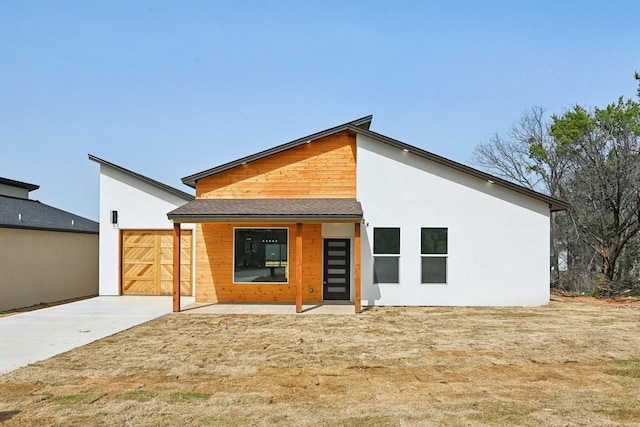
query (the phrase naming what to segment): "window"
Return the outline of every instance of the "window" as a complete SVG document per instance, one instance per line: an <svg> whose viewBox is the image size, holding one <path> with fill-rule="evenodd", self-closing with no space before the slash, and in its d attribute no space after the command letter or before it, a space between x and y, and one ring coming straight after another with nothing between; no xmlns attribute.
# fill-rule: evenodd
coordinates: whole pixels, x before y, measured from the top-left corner
<svg viewBox="0 0 640 427"><path fill-rule="evenodd" d="M447 228L421 228L421 246L422 262L421 266L422 270L421 283L426 284L446 284L447 278L448 230Z"/></svg>
<svg viewBox="0 0 640 427"><path fill-rule="evenodd" d="M374 228L373 244L374 248L374 283L399 283L399 266L400 244L400 228Z"/></svg>
<svg viewBox="0 0 640 427"><path fill-rule="evenodd" d="M288 283L288 229L254 228L235 228L234 233L234 268L233 279L234 283Z"/></svg>

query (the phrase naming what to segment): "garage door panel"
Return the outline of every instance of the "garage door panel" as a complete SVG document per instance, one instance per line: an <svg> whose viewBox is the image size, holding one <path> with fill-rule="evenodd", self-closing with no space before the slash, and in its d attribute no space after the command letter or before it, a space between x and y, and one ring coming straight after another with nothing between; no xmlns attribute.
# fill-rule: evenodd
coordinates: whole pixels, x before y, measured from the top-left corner
<svg viewBox="0 0 640 427"><path fill-rule="evenodd" d="M122 234L122 260L123 294L154 295L171 295L173 291L173 230L124 230ZM192 230L182 230L181 243L181 281L180 286L182 295L192 295Z"/></svg>
<svg viewBox="0 0 640 427"><path fill-rule="evenodd" d="M136 262L147 261L153 263L155 259L155 247L146 247L142 248L138 247L124 247L124 257L130 262Z"/></svg>
<svg viewBox="0 0 640 427"><path fill-rule="evenodd" d="M163 295L172 295L173 289L173 281L161 281L161 290L163 293ZM180 285L181 289L181 296L187 296L191 295L191 283L187 281L181 281Z"/></svg>
<svg viewBox="0 0 640 427"><path fill-rule="evenodd" d="M135 280L125 280L124 285L124 293L134 295L150 295L155 294L156 290L155 280L145 280L137 279Z"/></svg>
<svg viewBox="0 0 640 427"><path fill-rule="evenodd" d="M143 280L145 279L150 280L154 280L155 274L154 267L154 263L137 263L135 264L129 264L125 265L123 272L123 276L125 280L137 280L135 279Z"/></svg>

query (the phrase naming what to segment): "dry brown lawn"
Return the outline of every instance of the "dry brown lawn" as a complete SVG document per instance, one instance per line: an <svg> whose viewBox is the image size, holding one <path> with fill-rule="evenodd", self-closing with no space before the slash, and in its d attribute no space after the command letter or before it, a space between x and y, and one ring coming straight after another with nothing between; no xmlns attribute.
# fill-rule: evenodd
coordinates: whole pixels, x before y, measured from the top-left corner
<svg viewBox="0 0 640 427"><path fill-rule="evenodd" d="M640 308L619 303L595 305L557 299L543 308L373 308L358 316L323 316L169 315L61 355L0 376L0 424L4 426L48 425L179 426L412 426L416 425L469 426L577 426L640 425Z"/></svg>

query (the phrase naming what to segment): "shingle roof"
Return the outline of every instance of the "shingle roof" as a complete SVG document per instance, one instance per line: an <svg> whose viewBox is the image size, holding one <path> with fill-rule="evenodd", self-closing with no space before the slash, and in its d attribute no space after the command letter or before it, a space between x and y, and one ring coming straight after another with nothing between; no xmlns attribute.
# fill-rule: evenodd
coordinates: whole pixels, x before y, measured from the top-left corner
<svg viewBox="0 0 640 427"><path fill-rule="evenodd" d="M127 169L120 166L97 157L93 155L89 154L88 157L89 159L98 163L104 165L108 166L128 175L138 179L157 188L161 189L170 193L176 196L188 201L193 200L195 196L160 182L152 179L140 174Z"/></svg>
<svg viewBox="0 0 640 427"><path fill-rule="evenodd" d="M304 137L229 163L191 175L182 179L183 183L194 188L198 180L227 170L301 145L345 130L357 134L361 134L380 142L464 173L541 201L548 204L551 211L566 210L569 205L565 202L508 181L424 150L375 132L369 130L373 117L371 115Z"/></svg>
<svg viewBox="0 0 640 427"><path fill-rule="evenodd" d="M42 203L36 200L32 200L7 196L0 196L0 228L16 228L72 232L97 234L99 230L99 223L88 219L50 206Z"/></svg>
<svg viewBox="0 0 640 427"><path fill-rule="evenodd" d="M236 221L269 220L304 220L347 221L356 222L362 219L363 213L360 203L356 199L340 198L326 198L324 199L196 199L168 213L168 218L177 222L181 220L192 221L219 221L232 220Z"/></svg>

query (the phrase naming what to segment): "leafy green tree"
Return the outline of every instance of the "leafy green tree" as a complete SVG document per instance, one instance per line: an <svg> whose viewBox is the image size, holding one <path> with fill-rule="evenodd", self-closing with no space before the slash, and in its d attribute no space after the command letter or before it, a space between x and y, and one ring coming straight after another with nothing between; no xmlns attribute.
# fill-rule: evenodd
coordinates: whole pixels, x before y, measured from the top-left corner
<svg viewBox="0 0 640 427"><path fill-rule="evenodd" d="M595 108L591 113L578 105L560 116L553 116L550 134L560 145L571 148L566 150L570 159L570 179L564 192L571 205L569 212L572 220L584 242L601 256L602 272L607 282L621 278L622 272L617 271L617 263L625 247L640 231L640 105L637 101L620 99L603 109Z"/></svg>

